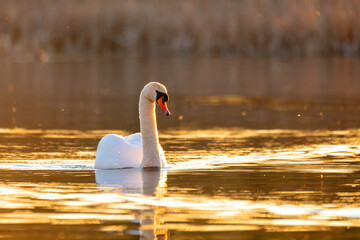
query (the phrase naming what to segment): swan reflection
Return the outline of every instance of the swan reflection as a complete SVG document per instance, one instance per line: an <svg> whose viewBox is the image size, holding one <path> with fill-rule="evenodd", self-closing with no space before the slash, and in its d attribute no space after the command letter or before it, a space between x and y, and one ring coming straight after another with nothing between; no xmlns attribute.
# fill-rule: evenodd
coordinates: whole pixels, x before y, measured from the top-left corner
<svg viewBox="0 0 360 240"><path fill-rule="evenodd" d="M157 198L163 197L166 193L166 187L167 171L160 169L111 169L110 170L100 169L95 170L95 174L96 182L99 187L110 187L111 191L121 192L123 194L141 194L147 196L153 196ZM152 206L148 209L141 209L141 215L136 217L140 220L140 239L167 239L168 232L166 228L161 225L163 217L163 211L162 207L156 206Z"/></svg>

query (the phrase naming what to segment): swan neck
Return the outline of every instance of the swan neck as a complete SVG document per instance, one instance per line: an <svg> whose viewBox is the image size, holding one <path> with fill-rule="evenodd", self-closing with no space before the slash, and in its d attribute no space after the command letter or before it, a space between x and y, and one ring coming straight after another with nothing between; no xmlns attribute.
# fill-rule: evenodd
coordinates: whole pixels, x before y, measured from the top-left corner
<svg viewBox="0 0 360 240"><path fill-rule="evenodd" d="M143 157L141 167L161 167L159 149L159 144L157 127L155 109L155 103L150 101L142 95L140 96L139 105L140 127L142 141L143 153Z"/></svg>

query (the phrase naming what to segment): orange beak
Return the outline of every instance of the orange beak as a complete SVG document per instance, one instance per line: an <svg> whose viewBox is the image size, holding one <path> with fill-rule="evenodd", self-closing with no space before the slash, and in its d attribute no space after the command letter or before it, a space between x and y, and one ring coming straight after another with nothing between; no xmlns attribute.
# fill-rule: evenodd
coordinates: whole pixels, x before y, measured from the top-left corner
<svg viewBox="0 0 360 240"><path fill-rule="evenodd" d="M163 101L163 97L162 97L158 99L157 102L162 110L166 116L169 116L170 115L170 111L168 110L166 102Z"/></svg>

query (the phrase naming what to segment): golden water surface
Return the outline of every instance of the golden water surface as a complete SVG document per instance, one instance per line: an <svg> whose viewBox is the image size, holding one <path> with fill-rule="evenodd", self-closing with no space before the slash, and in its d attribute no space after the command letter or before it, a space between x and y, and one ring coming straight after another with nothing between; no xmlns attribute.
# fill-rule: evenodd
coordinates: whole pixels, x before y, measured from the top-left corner
<svg viewBox="0 0 360 240"><path fill-rule="evenodd" d="M24 62L0 62L0 239L250 239L275 239L279 240L298 239L360 239L360 108L359 89L360 61L355 58L304 59L236 58L132 58L110 60L106 59L61 61L44 63ZM168 106L173 115L166 117L157 112L159 135L170 167L160 170L121 169L117 170L94 170L93 165L98 141L107 133L129 134L139 130L138 107L139 92L148 81L162 81L167 87L170 98Z"/></svg>
<svg viewBox="0 0 360 240"><path fill-rule="evenodd" d="M327 239L326 236L358 236L360 224L360 196L359 161L360 149L358 136L360 129L330 131L308 130L256 130L231 128L229 129L179 130L162 131L160 140L166 152L169 168L161 170L120 169L116 170L94 170L92 166L97 142L106 131L0 129L1 146L0 183L0 237L36 239L54 236L60 239L123 238L157 239L198 238L204 239L215 238L238 239L241 235L244 239L257 234L277 234L279 239L286 239L290 236L315 236L319 239ZM110 131L125 135L124 131Z"/></svg>

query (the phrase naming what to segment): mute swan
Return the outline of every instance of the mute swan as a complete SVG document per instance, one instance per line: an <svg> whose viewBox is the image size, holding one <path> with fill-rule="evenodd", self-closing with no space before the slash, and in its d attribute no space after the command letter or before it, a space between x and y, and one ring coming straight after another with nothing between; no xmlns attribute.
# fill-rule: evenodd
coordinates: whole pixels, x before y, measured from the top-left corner
<svg viewBox="0 0 360 240"><path fill-rule="evenodd" d="M125 137L115 134L109 134L103 137L98 144L95 162L95 168L98 169L132 168L161 167L166 166L166 162L164 152L159 142L158 135L155 111L155 102L158 104L166 116L171 115L166 104L169 98L165 86L156 82L149 82L143 89L140 94L139 103L140 129L141 133L136 133Z"/></svg>

